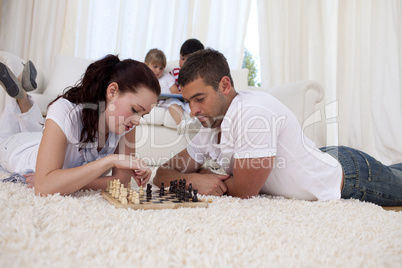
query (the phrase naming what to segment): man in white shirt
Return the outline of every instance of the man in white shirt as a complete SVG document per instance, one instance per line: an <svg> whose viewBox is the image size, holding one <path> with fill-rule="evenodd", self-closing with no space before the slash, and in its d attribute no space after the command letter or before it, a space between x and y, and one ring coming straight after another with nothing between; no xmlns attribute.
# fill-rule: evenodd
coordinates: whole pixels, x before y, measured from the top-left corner
<svg viewBox="0 0 402 268"><path fill-rule="evenodd" d="M179 81L184 99L189 102L192 114L198 118L203 127L184 150L162 165L158 170L153 182L158 186L162 181L166 184L172 180L185 178L188 185L192 183L193 189L198 189L199 193L220 196L224 194L245 198L261 193L305 200L331 200L343 198L355 198L384 205L402 205L402 163L389 167L382 165L375 168L380 178L393 176L392 182L371 183L370 175L376 160L364 153L348 147L330 147L318 149L311 140L305 137L298 122L290 110L272 96L265 92L235 91L228 64L224 56L216 50L208 49L191 54L180 71ZM228 175L219 175L201 168L208 159L214 160L224 168ZM378 191L385 185L398 190L390 190Z"/></svg>

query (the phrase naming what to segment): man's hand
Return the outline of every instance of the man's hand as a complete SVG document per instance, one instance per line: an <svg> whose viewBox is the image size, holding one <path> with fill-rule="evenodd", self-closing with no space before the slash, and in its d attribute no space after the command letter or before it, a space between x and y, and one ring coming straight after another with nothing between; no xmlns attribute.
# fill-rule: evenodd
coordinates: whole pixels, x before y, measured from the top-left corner
<svg viewBox="0 0 402 268"><path fill-rule="evenodd" d="M193 188L193 189L197 189L199 194L203 195L207 195L222 196L227 190L227 189L226 185L222 182L230 178L230 175L220 175L212 173L208 173L204 174L194 173L196 174L192 174L192 178L191 181Z"/></svg>

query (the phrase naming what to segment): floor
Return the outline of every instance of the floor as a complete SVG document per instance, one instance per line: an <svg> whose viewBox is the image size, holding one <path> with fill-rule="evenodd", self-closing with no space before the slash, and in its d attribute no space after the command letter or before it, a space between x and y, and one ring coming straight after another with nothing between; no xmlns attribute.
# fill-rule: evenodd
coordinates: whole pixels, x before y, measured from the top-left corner
<svg viewBox="0 0 402 268"><path fill-rule="evenodd" d="M402 206L383 206L383 209L389 211L395 211L397 212L402 211Z"/></svg>

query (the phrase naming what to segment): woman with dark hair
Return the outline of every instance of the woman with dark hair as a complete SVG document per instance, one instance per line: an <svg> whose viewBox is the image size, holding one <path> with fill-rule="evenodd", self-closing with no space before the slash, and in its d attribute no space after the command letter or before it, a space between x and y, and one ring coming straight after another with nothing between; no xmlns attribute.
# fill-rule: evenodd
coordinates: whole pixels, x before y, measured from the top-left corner
<svg viewBox="0 0 402 268"><path fill-rule="evenodd" d="M68 88L64 93L49 104L46 118L43 128L43 118L38 107L26 93L27 90L7 67L0 63L0 82L11 97L8 101L5 109L0 118L0 166L6 171L25 179L29 187L35 187L35 193L43 195L58 193L69 194L81 189L105 189L108 181L118 179L126 185L133 177L138 185L144 185L150 178L151 172L143 160L135 157L135 131L131 131L138 125L141 117L150 112L160 93L159 83L152 71L143 63L129 59L121 61L117 56L109 55L89 65L81 80L73 87ZM25 69L34 68L34 65L27 65ZM111 170L111 176L104 176Z"/></svg>

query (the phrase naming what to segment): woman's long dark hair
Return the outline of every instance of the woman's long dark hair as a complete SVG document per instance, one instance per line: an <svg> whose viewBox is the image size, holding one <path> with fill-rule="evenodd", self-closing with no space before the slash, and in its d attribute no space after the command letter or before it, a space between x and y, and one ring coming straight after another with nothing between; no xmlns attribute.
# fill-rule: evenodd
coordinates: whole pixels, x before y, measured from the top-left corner
<svg viewBox="0 0 402 268"><path fill-rule="evenodd" d="M141 86L148 89L159 96L161 91L159 83L155 75L144 63L129 59L121 61L118 56L112 55L108 55L103 58L90 64L82 77L75 86L65 89L67 90L48 105L48 107L60 98L64 98L75 104L81 104L95 106L95 110L93 107L82 110L82 121L83 127L80 138L81 147L84 143L95 142L98 127L99 116L101 104L106 102L106 91L109 84L115 82L118 84L120 92L123 94L127 92L136 93Z"/></svg>

